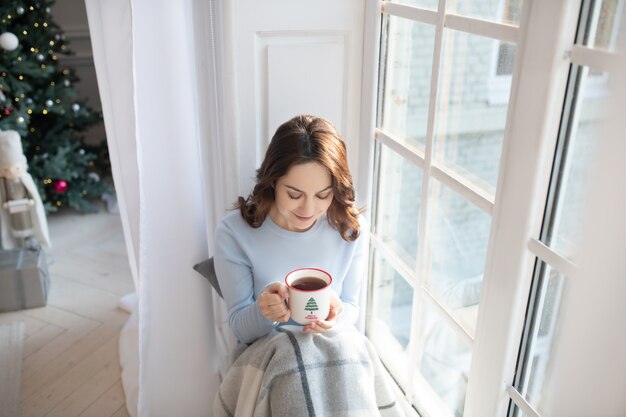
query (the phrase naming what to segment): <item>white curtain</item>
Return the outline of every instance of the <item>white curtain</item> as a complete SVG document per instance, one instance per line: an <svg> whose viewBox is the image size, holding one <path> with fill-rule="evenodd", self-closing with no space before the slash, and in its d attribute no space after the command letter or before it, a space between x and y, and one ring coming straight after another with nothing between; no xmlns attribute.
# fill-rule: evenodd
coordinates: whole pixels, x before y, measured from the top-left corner
<svg viewBox="0 0 626 417"><path fill-rule="evenodd" d="M138 277L139 239L139 193L138 170L135 131L134 87L132 73L132 59L133 47L131 29L131 15L130 0L105 2L96 0L86 0L86 5L92 45L94 64L96 69L112 170L129 259L135 287L139 287Z"/></svg>
<svg viewBox="0 0 626 417"><path fill-rule="evenodd" d="M219 169L207 170L211 160L220 160L219 147L212 146L219 138L209 138L217 116L208 114L214 93L210 88L210 41L206 27L210 9L208 2L189 0L174 2L163 0L86 0L94 56L114 176L131 266L137 277L136 284L139 301L139 392L138 409L140 417L181 416L211 416L211 405L218 384L212 292L207 282L192 269L193 264L206 258L214 224L221 214L218 208L224 206L220 190L210 190L219 180Z"/></svg>

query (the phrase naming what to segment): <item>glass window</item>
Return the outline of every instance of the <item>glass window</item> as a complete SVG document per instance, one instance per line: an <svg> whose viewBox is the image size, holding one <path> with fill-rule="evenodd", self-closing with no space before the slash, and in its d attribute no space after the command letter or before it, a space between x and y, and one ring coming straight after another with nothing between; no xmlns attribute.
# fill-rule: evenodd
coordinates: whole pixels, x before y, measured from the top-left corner
<svg viewBox="0 0 626 417"><path fill-rule="evenodd" d="M498 49L496 64L496 76L511 75L513 71L514 58L516 51L516 46L513 44L504 42L500 42Z"/></svg>
<svg viewBox="0 0 626 417"><path fill-rule="evenodd" d="M539 239L554 251L551 257L566 257L575 263L578 259L582 231L583 217L589 186L587 182L594 153L603 143L603 133L601 129L607 110L611 81L608 73L575 63L571 63L554 157L542 227ZM559 310L566 296L565 290L569 278L546 261L538 258L536 262L516 372L513 386L540 415L544 411L550 396L550 380L555 362L551 356L552 349L558 342L558 332ZM617 5L615 1L583 1L576 37L576 43L599 48L610 48L609 39L615 30ZM512 402L508 416L517 417L523 414ZM580 276L575 279L587 278Z"/></svg>
<svg viewBox="0 0 626 417"><path fill-rule="evenodd" d="M415 269L417 253L419 216L421 203L422 171L410 162L385 146L379 146L380 154L379 179L376 200L376 220L374 224L374 230L382 241L386 243L409 267Z"/></svg>
<svg viewBox="0 0 626 417"><path fill-rule="evenodd" d="M413 289L409 283L376 251L374 251L373 274L375 278L373 285L371 305L372 305L371 319L368 326L368 335L378 349L382 358L395 376L400 379L406 381L407 375L407 364L409 360L407 349L410 339L412 321Z"/></svg>
<svg viewBox="0 0 626 417"><path fill-rule="evenodd" d="M421 316L423 321L421 341L422 351L420 363L420 373L444 404L449 414L458 417L462 416L464 405L471 359L471 349L447 321L442 318L437 311L432 308L429 302L421 302ZM416 392L415 397L421 394Z"/></svg>
<svg viewBox="0 0 626 417"><path fill-rule="evenodd" d="M428 25L393 16L388 16L386 23L387 42L384 48L385 54L383 71L384 77L382 96L382 108L378 110L382 115L382 128L394 135L399 141L417 148L424 149L427 130L429 99L435 30L433 26Z"/></svg>
<svg viewBox="0 0 626 417"><path fill-rule="evenodd" d="M584 44L588 46L612 51L615 50L619 25L619 9L624 7L622 0L604 0L597 1L590 7L589 26L589 37Z"/></svg>
<svg viewBox="0 0 626 417"><path fill-rule="evenodd" d="M558 334L557 330L558 326L559 309L564 292L565 276L557 271L551 268L545 263L538 260L537 264L532 293L535 294L530 304L530 319L524 337L525 341L521 355L524 359L524 364L521 370L517 374L514 386L539 413L543 412L544 401L548 400L549 390L545 390L549 384L552 347L557 343ZM519 409L515 407L512 414L513 417L521 416Z"/></svg>
<svg viewBox="0 0 626 417"><path fill-rule="evenodd" d="M431 189L431 195L433 218L430 245L431 262L430 279L426 279L426 284L442 303L448 307L470 329L474 330L477 315L485 261L490 232L491 217L465 199L435 180Z"/></svg>
<svg viewBox="0 0 626 417"><path fill-rule="evenodd" d="M448 8L447 12L467 16L476 17L501 23L519 24L520 17L522 6L522 0L460 0L456 1L450 1L446 2Z"/></svg>
<svg viewBox="0 0 626 417"><path fill-rule="evenodd" d="M367 324L368 334L391 373L421 413L437 416L462 416L464 407L484 270L492 218L467 198L469 193L494 196L509 100L510 81L501 88L503 99L496 104L490 102L490 86L494 73L510 74L515 57L515 46L490 38L447 29L384 13L379 74L377 127L404 146L391 148L386 137L376 144L372 233L375 243ZM476 8L463 8L463 3L458 10L475 15L509 16L515 21L521 1L495 2ZM431 176L433 166L462 179L461 186L448 176ZM429 8L437 8L437 2L403 0L404 3ZM436 103L428 102L436 95Z"/></svg>
<svg viewBox="0 0 626 417"><path fill-rule="evenodd" d="M554 174L559 183L552 196L552 214L549 219L549 230L543 241L565 256L575 261L578 247L580 243L581 226L583 222L582 215L585 204L585 193L589 169L595 147L601 140L601 132L599 128L603 121L609 96L608 81L608 75L603 72L594 74L586 68L575 65L572 69L573 78L572 89L578 90L577 101L569 110L569 123L563 123L561 140L559 146L560 155L558 169ZM604 78L603 86L598 84L598 77Z"/></svg>
<svg viewBox="0 0 626 417"><path fill-rule="evenodd" d="M445 31L443 58L441 66L436 118L435 154L437 162L442 164L468 178L490 194L495 194L502 145L507 114L510 85L506 86L506 98L496 105L489 105L490 81L492 74L491 62L493 50L498 50L499 41L483 37L456 31ZM501 58L506 62L514 60L514 47L506 51L506 58Z"/></svg>
<svg viewBox="0 0 626 417"><path fill-rule="evenodd" d="M540 415L556 406L547 401L563 394L555 384L560 368L555 368L554 348L561 345L558 330L566 315L567 291L576 288L566 275L575 270L590 166L596 148L602 149L604 116L613 78L605 70L615 66L617 31L624 9L624 0L583 0L575 10L562 1L557 4L539 1L521 11L523 0L444 0L446 17L427 23L412 22L429 13L408 13L406 6L383 10L376 128L387 134L377 136L373 183L372 238L374 243L367 322L368 333L399 387L420 414L436 417L487 415L502 407L504 389L512 393L507 416L524 416L516 404L537 410ZM440 2L433 0L396 0L407 5L435 10ZM526 41L523 65L516 65L518 45L501 39ZM501 155L504 143L511 152L501 174ZM563 55L563 39L572 39L572 54ZM511 98L520 100L507 127ZM521 289L530 286L527 302L518 303ZM533 67L532 76L513 74L514 70ZM496 190L500 174L508 180L499 182L511 188ZM549 137L553 127L560 117L558 136ZM545 18L558 4L560 13L552 18ZM549 85L546 91L534 92L534 86ZM510 97L512 83L516 84L516 97ZM552 157L552 172L543 168ZM526 271L535 258L532 276ZM483 275L487 272L486 288L482 291ZM571 62L570 70L556 61ZM466 393L480 396L466 401ZM545 201L545 210L535 210ZM554 95L564 93L562 102ZM536 245L536 238L547 246Z"/></svg>

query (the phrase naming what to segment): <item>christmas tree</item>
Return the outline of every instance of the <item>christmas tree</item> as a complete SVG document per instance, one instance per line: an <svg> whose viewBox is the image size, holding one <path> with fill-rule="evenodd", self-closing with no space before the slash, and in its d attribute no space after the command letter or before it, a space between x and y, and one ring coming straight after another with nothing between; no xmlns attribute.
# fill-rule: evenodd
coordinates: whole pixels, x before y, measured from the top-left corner
<svg viewBox="0 0 626 417"><path fill-rule="evenodd" d="M305 307L305 310L308 311L312 313L315 311L319 310L319 308L314 298L310 298L307 303Z"/></svg>
<svg viewBox="0 0 626 417"><path fill-rule="evenodd" d="M89 146L84 142L83 131L101 121L101 115L87 107L84 101L77 98L74 83L78 81L74 71L59 64L60 57L72 54L62 30L52 20L50 10L53 1L42 0L32 1L1 0L0 5L0 75L0 130L15 130L20 134L30 173L36 184L47 212L56 211L59 207L68 206L83 211L91 211L96 209L90 201L106 192L110 186L100 178L108 173L108 159L105 145Z"/></svg>

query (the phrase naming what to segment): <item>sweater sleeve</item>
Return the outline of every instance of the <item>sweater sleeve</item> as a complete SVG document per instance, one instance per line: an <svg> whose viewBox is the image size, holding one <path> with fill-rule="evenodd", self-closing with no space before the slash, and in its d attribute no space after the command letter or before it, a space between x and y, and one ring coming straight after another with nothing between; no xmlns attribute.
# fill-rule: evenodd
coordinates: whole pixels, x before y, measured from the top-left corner
<svg viewBox="0 0 626 417"><path fill-rule="evenodd" d="M241 342L249 344L268 333L275 327L275 323L266 319L261 313L255 299L252 268L250 260L241 246L234 231L225 224L220 222L216 230L216 242L215 265L218 282L228 309L230 327L234 334Z"/></svg>
<svg viewBox="0 0 626 417"><path fill-rule="evenodd" d="M339 320L343 323L355 324L359 316L360 312L358 303L362 285L368 272L369 246L369 226L362 216L360 218L360 234L358 238L354 243L356 246L351 259L349 260L350 264L345 278L340 296L343 306L343 310Z"/></svg>

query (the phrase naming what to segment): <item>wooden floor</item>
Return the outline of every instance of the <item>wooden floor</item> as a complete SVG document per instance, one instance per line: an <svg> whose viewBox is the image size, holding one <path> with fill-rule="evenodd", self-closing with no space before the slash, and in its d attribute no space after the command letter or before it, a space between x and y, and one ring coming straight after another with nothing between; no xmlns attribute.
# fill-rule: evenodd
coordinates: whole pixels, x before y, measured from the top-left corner
<svg viewBox="0 0 626 417"><path fill-rule="evenodd" d="M51 278L51 286L47 307L0 314L0 323L18 320L25 322L25 332L22 387L22 417L117 417L128 416L120 376L118 349L119 334L129 315L117 307L120 297L134 290L127 259L119 216L107 213L102 207L100 213L83 215L72 212L49 215L49 226L53 248L46 250Z"/></svg>

